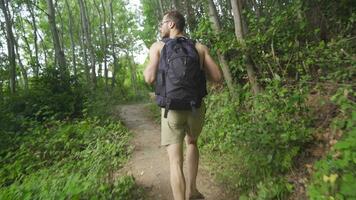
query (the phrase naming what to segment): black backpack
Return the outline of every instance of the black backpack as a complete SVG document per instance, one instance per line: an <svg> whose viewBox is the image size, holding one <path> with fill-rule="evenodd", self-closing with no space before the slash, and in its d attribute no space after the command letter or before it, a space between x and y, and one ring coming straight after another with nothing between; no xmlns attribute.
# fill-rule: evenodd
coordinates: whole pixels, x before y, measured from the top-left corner
<svg viewBox="0 0 356 200"><path fill-rule="evenodd" d="M195 47L195 42L190 39L184 37L174 38L175 39L167 38L162 40L165 44L161 51L159 66L156 76L156 80L155 91L157 104L161 107L165 109L164 117L167 118L168 110L192 110L194 113L196 109L200 107L202 102L203 97L207 95L205 72L201 68L199 55Z"/></svg>

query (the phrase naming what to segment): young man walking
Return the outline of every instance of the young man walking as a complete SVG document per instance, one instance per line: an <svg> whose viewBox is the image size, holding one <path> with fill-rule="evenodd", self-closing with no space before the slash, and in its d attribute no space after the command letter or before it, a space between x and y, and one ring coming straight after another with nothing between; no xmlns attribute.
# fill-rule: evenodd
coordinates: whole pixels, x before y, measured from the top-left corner
<svg viewBox="0 0 356 200"><path fill-rule="evenodd" d="M198 190L196 186L196 179L198 170L199 158L199 153L197 143L198 137L202 129L205 115L205 107L204 102L200 102L191 101L192 109L183 110L181 109L170 109L170 103L163 108L161 114L161 145L166 146L170 164L170 179L173 195L175 200L185 200L186 195L191 199L204 199L204 197ZM160 35L164 40L156 42L150 47L149 54L149 62L144 72L145 82L152 84L160 79L161 74L157 75L159 70L159 66L163 65L167 65L165 59L161 58L168 53L162 51L169 40L173 40L179 38L183 38L185 22L184 16L180 13L176 11L170 11L165 14L159 26ZM193 43L196 50L192 51L198 53L199 67L203 70L203 74L207 75L208 79L214 82L219 82L221 79L221 73L219 68L210 55L208 49L205 45L198 43ZM183 172L183 141L185 137L187 147L186 150L187 174L187 185L186 187L185 178ZM205 77L203 86L198 93L204 94L200 96L202 97L206 94ZM168 75L162 78L166 80L162 82L168 82L171 77ZM187 63L187 60L181 61L182 65ZM185 72L181 73L185 76Z"/></svg>

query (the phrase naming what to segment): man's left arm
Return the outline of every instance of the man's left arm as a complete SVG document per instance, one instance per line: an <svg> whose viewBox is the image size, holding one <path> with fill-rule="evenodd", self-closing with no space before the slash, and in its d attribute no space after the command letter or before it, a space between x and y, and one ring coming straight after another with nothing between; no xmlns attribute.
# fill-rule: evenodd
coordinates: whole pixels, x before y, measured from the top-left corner
<svg viewBox="0 0 356 200"><path fill-rule="evenodd" d="M144 76L145 80L148 84L152 84L155 82L156 76L156 72L158 67L159 61L160 52L159 51L159 43L157 42L150 47L149 56L149 61L144 71Z"/></svg>

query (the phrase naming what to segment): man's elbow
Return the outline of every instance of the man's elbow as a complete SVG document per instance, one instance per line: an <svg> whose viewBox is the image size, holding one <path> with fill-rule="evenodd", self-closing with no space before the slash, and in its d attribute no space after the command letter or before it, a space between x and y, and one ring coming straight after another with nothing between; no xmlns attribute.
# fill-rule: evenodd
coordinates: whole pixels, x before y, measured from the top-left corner
<svg viewBox="0 0 356 200"><path fill-rule="evenodd" d="M221 73L217 73L215 74L211 77L212 81L218 83L222 81L222 77Z"/></svg>

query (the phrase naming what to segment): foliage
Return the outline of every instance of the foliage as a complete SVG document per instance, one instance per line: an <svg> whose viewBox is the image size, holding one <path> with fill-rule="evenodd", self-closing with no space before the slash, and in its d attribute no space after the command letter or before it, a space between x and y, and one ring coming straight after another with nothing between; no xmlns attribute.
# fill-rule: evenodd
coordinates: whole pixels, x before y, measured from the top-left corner
<svg viewBox="0 0 356 200"><path fill-rule="evenodd" d="M147 48L148 47L149 47L156 41L158 33L157 31L158 29L158 24L161 18L160 18L156 16L160 16L159 9L156 9L158 5L156 5L156 0L154 4L152 1L147 0L143 0L141 1L142 7L142 11L144 16L144 20L140 23L143 26L143 30L139 33L140 37L144 42Z"/></svg>
<svg viewBox="0 0 356 200"><path fill-rule="evenodd" d="M344 199L355 198L353 192L355 177L355 134L354 125L355 117L354 82L356 61L355 57L356 9L355 1L312 0L243 1L242 24L245 29L244 42L239 44L235 36L230 1L226 0L213 1L216 5L223 30L219 33L213 32L207 10L207 2L183 0L178 7L187 18L188 34L209 47L214 58L218 50L226 57L235 83L237 98L232 98L226 90L214 92L207 99L207 120L200 144L213 162L220 179L241 195L240 199L284 199L293 189L284 176L291 172L294 162L306 143L312 144L313 118L305 102L309 84L327 83L341 88L333 98L341 113L333 122L333 132L342 132L343 136L327 155L314 165L315 172L308 187L308 194L311 199ZM147 99L147 92L150 88L143 84L142 71L137 72L132 54L140 50L137 40L142 39L148 48L157 38L157 25L163 12L171 7L172 1L161 1L163 10L157 1L141 0L143 18L137 17L127 9L128 1L104 1L104 7L99 0L86 2L96 65L103 66L105 51L109 71L115 71L116 85L110 88L105 85L109 80L101 77L102 72L98 73L96 91L92 86L88 65L93 61L84 57L83 33L80 26L73 26L74 52L71 48L69 21L81 25L79 7L75 1L69 1L69 10L61 0L55 3L57 26L61 44L68 64L67 69L71 75L60 76L56 65L58 61L54 54L51 30L45 9L46 1L8 1L9 12L12 16L14 34L19 44L19 56L25 68L17 67L17 94L8 94L9 76L8 57L4 43L0 43L0 131L1 181L0 198L74 198L118 198L135 199L130 190L135 190L132 177L108 181L114 166L119 167L127 157L127 131L106 117L111 114L107 109L115 103ZM246 65L252 63L256 71L256 76L264 91L255 96L250 93ZM0 41L6 41L5 20L0 14L1 31ZM38 47L40 73L37 78L34 74L36 66L35 43ZM24 73L28 73L29 89L24 87ZM103 27L107 27L108 43L104 44ZM114 12L112 29L109 8L111 2ZM103 16L103 7L106 11L106 24L97 15ZM113 66L113 53L118 57L118 66ZM69 62L74 54L77 64ZM38 33L34 34L34 21L37 25ZM30 16L31 9L34 13L34 19ZM112 159L111 153L119 155ZM138 21L142 27L135 26ZM69 17L70 10L74 17Z"/></svg>
<svg viewBox="0 0 356 200"><path fill-rule="evenodd" d="M135 185L134 179L128 176L114 177L114 172L119 169L126 160L131 150L128 144L130 134L117 119L110 118L114 104L124 99L123 94L117 92L109 93L101 89L95 93L73 81L66 89L60 86L56 70L47 72L40 77L31 81L31 88L26 92L21 92L13 96L8 95L0 101L1 110L0 115L1 130L0 135L0 155L1 159L0 178L0 199L60 199L73 198L136 199L141 192Z"/></svg>
<svg viewBox="0 0 356 200"><path fill-rule="evenodd" d="M147 104L147 108L149 109L150 113L149 113L153 120L158 124L160 124L161 116L161 108L154 102L149 102L151 103Z"/></svg>
<svg viewBox="0 0 356 200"><path fill-rule="evenodd" d="M126 199L134 189L134 182L132 178L128 177L123 177L119 179L114 178L114 172L127 158L130 149L127 143L130 137L128 132L123 125L112 119L100 120L96 118L90 118L73 122L48 121L42 125L33 121L26 121L32 125L23 132L2 132L1 147L1 166L0 175L1 179L0 199L22 199L26 198L37 199L92 198L113 198L119 196Z"/></svg>
<svg viewBox="0 0 356 200"><path fill-rule="evenodd" d="M306 91L301 88L297 88L290 90L281 85L276 81L275 85L269 87L263 92L253 98L248 92L243 92L243 89L239 90L240 96L240 101L230 102L227 92L209 96L208 101L207 117L202 138L201 145L205 151L221 158L222 153L226 158L222 163L220 160L219 164L224 170L218 170L219 177L226 183L227 181L232 189L247 194L251 197L264 199L283 198L290 192L291 187L281 175L285 174L290 170L293 165L293 161L303 148L304 145L311 140L311 135L310 124L308 118L308 110L304 103Z"/></svg>
<svg viewBox="0 0 356 200"><path fill-rule="evenodd" d="M0 114L0 121L4 130L15 131L21 129L21 123L24 118L30 118L39 121L45 121L50 119L55 120L59 120L71 117L76 117L81 116L85 97L86 89L80 85L70 81L65 82L60 78L58 70L48 68L43 74L43 76L37 78L33 78L30 83L31 89L26 92L19 92L18 94L8 95L4 98L0 100L0 105L1 109Z"/></svg>
<svg viewBox="0 0 356 200"><path fill-rule="evenodd" d="M356 165L356 134L355 125L356 117L355 102L350 99L350 96L355 96L355 94L351 88L340 88L336 94L331 99L339 106L341 113L334 121L334 133L340 131L344 132L342 138L334 145L329 153L322 159L315 164L315 172L310 183L307 186L309 199L352 199L356 198L355 187L356 189L356 175L355 171Z"/></svg>

